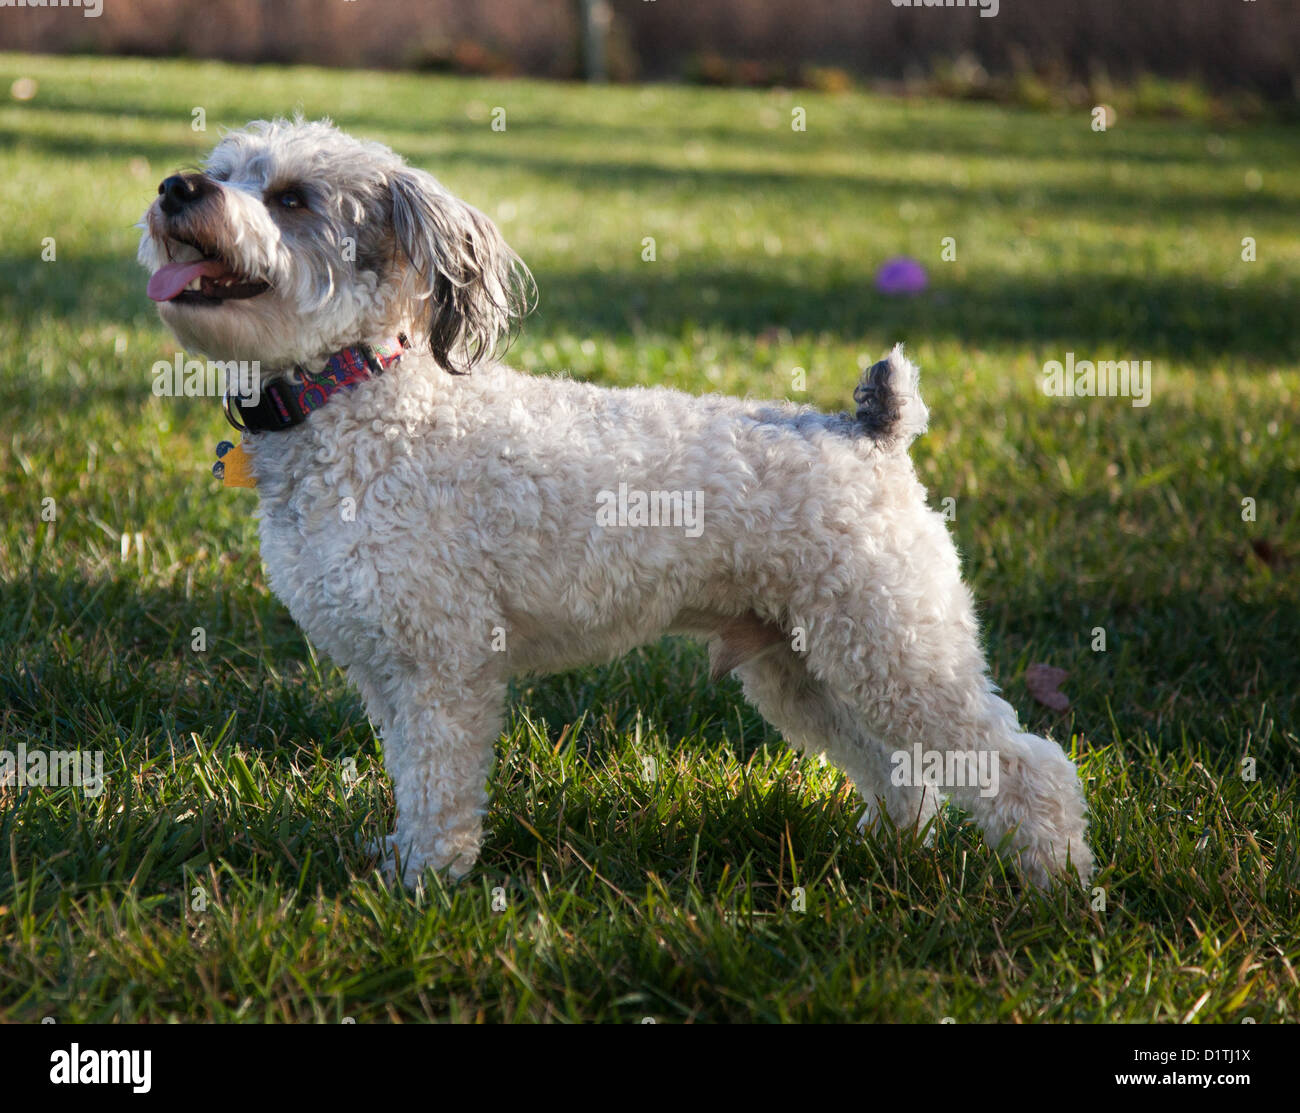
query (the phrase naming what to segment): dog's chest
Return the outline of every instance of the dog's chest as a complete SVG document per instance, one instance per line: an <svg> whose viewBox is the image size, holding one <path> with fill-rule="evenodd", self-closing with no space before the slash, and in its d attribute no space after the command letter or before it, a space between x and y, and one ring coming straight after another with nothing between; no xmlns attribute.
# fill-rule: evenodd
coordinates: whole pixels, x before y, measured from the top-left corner
<svg viewBox="0 0 1300 1113"><path fill-rule="evenodd" d="M302 630L340 664L347 665L376 631L376 616L380 609L384 554L375 552L375 532L359 509L363 491L361 480L346 465L322 467L315 446L304 437L293 443L286 437L285 442L259 445L257 461L261 555L272 591L284 603Z"/></svg>

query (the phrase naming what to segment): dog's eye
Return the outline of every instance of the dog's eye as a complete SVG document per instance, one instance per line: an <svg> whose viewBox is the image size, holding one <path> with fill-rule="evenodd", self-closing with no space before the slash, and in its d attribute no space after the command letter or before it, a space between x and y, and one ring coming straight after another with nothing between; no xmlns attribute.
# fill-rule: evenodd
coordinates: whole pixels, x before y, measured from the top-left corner
<svg viewBox="0 0 1300 1113"><path fill-rule="evenodd" d="M294 189L286 189L277 193L274 198L275 203L286 209L306 209L306 202L301 192Z"/></svg>

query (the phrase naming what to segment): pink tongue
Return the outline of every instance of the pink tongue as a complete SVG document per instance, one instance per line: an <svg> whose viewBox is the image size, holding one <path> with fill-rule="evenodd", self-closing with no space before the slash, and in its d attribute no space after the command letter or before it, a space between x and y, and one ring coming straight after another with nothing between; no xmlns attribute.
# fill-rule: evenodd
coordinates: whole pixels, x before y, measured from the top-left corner
<svg viewBox="0 0 1300 1113"><path fill-rule="evenodd" d="M184 263L174 262L165 264L152 274L147 285L147 296L157 302L172 300L197 276L205 276L214 277L228 273L228 269L222 262L215 260L201 260L196 262Z"/></svg>

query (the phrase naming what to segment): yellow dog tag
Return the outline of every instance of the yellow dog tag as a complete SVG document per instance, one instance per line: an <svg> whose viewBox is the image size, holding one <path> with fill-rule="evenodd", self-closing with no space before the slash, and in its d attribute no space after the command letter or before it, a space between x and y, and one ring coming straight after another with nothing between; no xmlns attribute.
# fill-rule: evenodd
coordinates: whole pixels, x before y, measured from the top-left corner
<svg viewBox="0 0 1300 1113"><path fill-rule="evenodd" d="M216 447L217 461L212 467L213 476L222 479L224 487L235 487L256 488L257 481L251 470L251 458L242 446L224 440Z"/></svg>

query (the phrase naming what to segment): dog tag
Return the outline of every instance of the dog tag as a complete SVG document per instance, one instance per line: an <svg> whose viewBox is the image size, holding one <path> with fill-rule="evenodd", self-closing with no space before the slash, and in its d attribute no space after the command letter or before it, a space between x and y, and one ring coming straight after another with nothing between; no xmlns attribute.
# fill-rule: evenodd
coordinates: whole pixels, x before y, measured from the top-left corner
<svg viewBox="0 0 1300 1113"><path fill-rule="evenodd" d="M215 477L221 479L224 487L237 487L254 488L258 484L251 470L251 458L242 447L223 440L216 447L217 462L213 465L212 472Z"/></svg>

